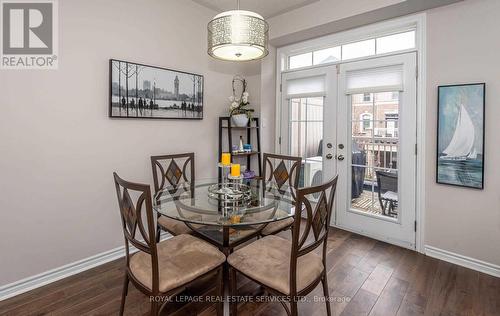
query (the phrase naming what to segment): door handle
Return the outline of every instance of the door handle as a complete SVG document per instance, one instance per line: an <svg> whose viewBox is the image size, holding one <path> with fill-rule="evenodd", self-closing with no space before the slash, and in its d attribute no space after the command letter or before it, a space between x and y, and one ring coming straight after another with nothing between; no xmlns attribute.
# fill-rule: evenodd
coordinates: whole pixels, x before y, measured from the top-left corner
<svg viewBox="0 0 500 316"><path fill-rule="evenodd" d="M336 158L340 161L343 161L345 159L344 155L340 155Z"/></svg>
<svg viewBox="0 0 500 316"><path fill-rule="evenodd" d="M332 154L327 154L326 157L328 159L332 159L333 158Z"/></svg>

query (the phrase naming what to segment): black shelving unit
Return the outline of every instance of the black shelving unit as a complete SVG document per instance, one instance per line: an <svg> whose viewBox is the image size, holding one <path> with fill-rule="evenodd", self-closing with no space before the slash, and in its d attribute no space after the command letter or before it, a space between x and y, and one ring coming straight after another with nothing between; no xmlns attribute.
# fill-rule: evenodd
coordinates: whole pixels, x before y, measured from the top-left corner
<svg viewBox="0 0 500 316"><path fill-rule="evenodd" d="M252 157L256 156L258 163L258 170L256 170L256 176L260 176L262 172L261 148L260 137L260 126L259 118L255 117L250 119L246 127L238 127L232 126L231 117L219 117L219 160L223 152L231 152L231 162L234 162L239 159L246 159L246 167L251 170ZM233 143L233 131L239 131L245 133L246 130L246 136L245 143L252 145L252 151L244 153L232 153L232 145L238 145ZM224 148L223 141L224 133L227 133L227 149ZM257 143L255 148L254 140Z"/></svg>

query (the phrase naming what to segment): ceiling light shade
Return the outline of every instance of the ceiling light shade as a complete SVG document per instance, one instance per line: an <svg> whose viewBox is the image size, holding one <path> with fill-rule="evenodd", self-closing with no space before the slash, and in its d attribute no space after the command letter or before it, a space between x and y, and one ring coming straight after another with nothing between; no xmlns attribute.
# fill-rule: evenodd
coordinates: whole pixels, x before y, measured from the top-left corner
<svg viewBox="0 0 500 316"><path fill-rule="evenodd" d="M224 12L215 16L208 24L208 54L213 57L218 59L232 61L246 61L260 59L268 55L268 34L269 28L267 23L261 15L250 11L238 10L233 10Z"/></svg>

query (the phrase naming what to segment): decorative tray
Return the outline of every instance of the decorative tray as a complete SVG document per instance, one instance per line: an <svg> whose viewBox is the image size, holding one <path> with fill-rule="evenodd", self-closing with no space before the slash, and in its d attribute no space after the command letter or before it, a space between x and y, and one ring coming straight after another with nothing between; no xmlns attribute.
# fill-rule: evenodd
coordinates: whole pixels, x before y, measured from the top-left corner
<svg viewBox="0 0 500 316"><path fill-rule="evenodd" d="M208 195L210 198L226 202L235 202L239 204L241 203L250 202L251 198L251 189L248 185L236 182L230 182L228 183L219 183L209 186L208 191Z"/></svg>

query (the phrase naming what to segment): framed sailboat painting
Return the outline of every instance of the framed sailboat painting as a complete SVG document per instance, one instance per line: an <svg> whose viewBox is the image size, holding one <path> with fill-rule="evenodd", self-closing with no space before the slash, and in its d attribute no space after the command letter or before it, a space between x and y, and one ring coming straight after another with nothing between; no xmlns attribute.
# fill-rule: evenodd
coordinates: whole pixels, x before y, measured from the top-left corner
<svg viewBox="0 0 500 316"><path fill-rule="evenodd" d="M438 126L436 179L438 183L481 189L484 187L484 124L485 102L485 83L438 86Z"/></svg>

